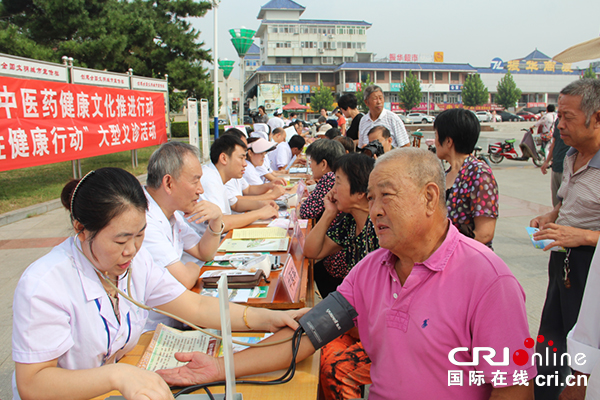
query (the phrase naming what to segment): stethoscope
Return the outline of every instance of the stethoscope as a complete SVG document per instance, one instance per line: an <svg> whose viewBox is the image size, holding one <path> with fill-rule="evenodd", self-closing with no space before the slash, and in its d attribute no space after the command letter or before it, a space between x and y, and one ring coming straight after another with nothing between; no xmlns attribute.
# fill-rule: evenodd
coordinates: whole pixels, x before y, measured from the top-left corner
<svg viewBox="0 0 600 400"><path fill-rule="evenodd" d="M148 311L152 311L176 320L191 327L192 328L215 338L222 340L221 336L213 333L198 326L178 316L156 308L148 306L136 300L128 294L119 289L106 275L108 274L99 270L92 262L77 244L76 235L74 238L74 246L86 259L101 278L113 289L124 298L138 307ZM292 340L294 336L276 341L265 343L250 343L231 340L235 344L247 347L264 347L276 345ZM108 338L108 347L107 354L103 359L103 364L110 359L110 334L108 328L108 324L105 318L101 315L104 323ZM125 273L127 276L127 292L132 294L131 287L132 273L131 273L131 263ZM128 331L129 331L127 340L125 344L121 349L125 347L130 338L131 332L131 326L129 312L127 315ZM96 303L100 312L100 305L96 298ZM133 262L133 257L131 261Z"/></svg>

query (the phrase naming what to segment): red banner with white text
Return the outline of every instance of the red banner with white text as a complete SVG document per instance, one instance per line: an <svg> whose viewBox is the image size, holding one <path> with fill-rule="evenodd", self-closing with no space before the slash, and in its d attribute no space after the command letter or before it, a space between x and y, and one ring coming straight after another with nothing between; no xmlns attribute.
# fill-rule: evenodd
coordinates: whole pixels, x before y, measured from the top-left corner
<svg viewBox="0 0 600 400"><path fill-rule="evenodd" d="M0 77L0 171L22 168L90 157L156 145L167 141L164 96L160 93L110 88L35 80Z"/></svg>

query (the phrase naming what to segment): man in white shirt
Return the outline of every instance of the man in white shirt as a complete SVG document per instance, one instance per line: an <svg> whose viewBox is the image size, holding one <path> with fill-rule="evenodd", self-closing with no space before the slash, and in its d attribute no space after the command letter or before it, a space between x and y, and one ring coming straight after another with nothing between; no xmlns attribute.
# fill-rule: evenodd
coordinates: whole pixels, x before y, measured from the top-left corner
<svg viewBox="0 0 600 400"><path fill-rule="evenodd" d="M286 140L286 131L282 128L277 128L272 131L272 137L274 142L277 143L277 148L268 155L270 162L271 169L275 171L284 170L293 157L291 149L289 145Z"/></svg>
<svg viewBox="0 0 600 400"><path fill-rule="evenodd" d="M389 130L392 138L392 145L397 148L402 147L409 146L410 141L404 125L401 119L391 111L384 109L384 95L382 89L378 86L372 85L365 88L364 93L364 101L370 111L360 119L358 147L362 149L368 142L368 133L375 125L383 125Z"/></svg>
<svg viewBox="0 0 600 400"><path fill-rule="evenodd" d="M259 219L267 219L277 217L278 213L278 206L272 201L250 200L228 195L225 185L229 180L242 178L246 162L246 153L247 147L242 140L234 135L227 134L222 136L212 144L210 152L211 163L205 164L202 168L203 173L201 180L202 185L205 189L204 193L200 196L202 200L206 200L217 205L223 213L224 230L227 231L232 229L244 227ZM198 233L203 233L203 224L190 224ZM232 216L232 211L240 213Z"/></svg>
<svg viewBox="0 0 600 400"><path fill-rule="evenodd" d="M180 260L184 251L196 258L206 262L212 259L220 243L220 234L223 228L223 217L220 208L207 201L197 201L204 190L201 184L202 169L199 161L197 149L188 144L173 141L164 144L152 154L147 167L148 174L145 192L149 205L147 213L147 225L143 244L148 250L157 264L168 269L170 273L189 289L193 288L198 281L200 266L192 262L184 263ZM190 219L193 224L209 225L208 233L201 237L188 226L183 217Z"/></svg>
<svg viewBox="0 0 600 400"><path fill-rule="evenodd" d="M282 116L283 112L281 108L274 110L274 112L273 117L268 120L267 125L271 128L271 132L272 132L277 128L283 128L284 126L284 122L281 116Z"/></svg>

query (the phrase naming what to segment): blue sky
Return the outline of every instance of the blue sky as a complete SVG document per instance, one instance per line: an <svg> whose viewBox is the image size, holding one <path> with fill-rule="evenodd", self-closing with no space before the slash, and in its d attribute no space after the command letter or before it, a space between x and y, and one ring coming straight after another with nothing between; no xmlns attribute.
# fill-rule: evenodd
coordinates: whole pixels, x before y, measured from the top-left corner
<svg viewBox="0 0 600 400"><path fill-rule="evenodd" d="M543 1L519 0L490 1L486 0L423 0L416 2L392 0L300 0L296 2L307 8L301 18L312 19L364 20L372 24L367 35L367 50L376 53L376 59L392 53L431 54L435 51L444 51L444 62L469 63L476 67L488 66L493 58L498 57L505 61L526 56L536 48L551 57L573 45L600 36L600 0L547 0ZM269 0L223 0L218 7L218 32L219 58L239 59L230 41L229 29L243 26L256 30L261 22L256 18L262 5L266 4ZM201 30L200 38L208 49L213 49L213 11L209 11L205 17L193 21L194 27ZM587 67L588 61L574 65ZM237 76L237 66L233 73Z"/></svg>

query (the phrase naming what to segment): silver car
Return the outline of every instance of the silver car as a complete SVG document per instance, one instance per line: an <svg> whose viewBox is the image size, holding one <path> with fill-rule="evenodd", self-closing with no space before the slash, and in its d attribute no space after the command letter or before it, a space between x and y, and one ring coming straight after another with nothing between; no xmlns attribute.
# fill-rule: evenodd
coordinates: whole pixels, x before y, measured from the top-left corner
<svg viewBox="0 0 600 400"><path fill-rule="evenodd" d="M492 115L490 112L486 111L477 111L476 114L477 117L480 122L491 122L492 120Z"/></svg>

